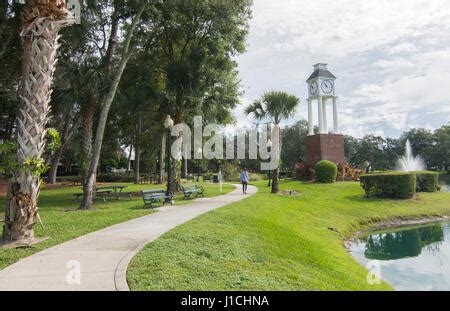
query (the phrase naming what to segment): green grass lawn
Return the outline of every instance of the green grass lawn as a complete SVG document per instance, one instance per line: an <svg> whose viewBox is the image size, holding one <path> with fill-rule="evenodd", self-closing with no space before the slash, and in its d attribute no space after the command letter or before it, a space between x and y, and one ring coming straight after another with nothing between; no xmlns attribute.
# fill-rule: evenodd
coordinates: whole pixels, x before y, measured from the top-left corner
<svg viewBox="0 0 450 311"><path fill-rule="evenodd" d="M79 186L61 189L55 189L41 192L39 204L41 217L45 225L44 231L39 224L35 224L35 232L37 237L48 237L48 239L29 248L15 249L10 249L0 248L0 269L4 268L20 259L42 250L63 242L109 226L152 213L152 209L144 209L142 199L137 197L131 201L127 198L122 198L118 201L112 199L104 203L100 200L95 202L93 211L77 211L76 208L80 205L75 202L73 194L82 192ZM164 186L158 185L138 185L123 183L119 183L128 187L123 191L130 192L137 192L145 189L147 190L159 188L164 188ZM210 197L220 195L218 185L205 183L205 197ZM177 205L186 204L191 202L188 200L182 200L182 196L178 195L175 199ZM235 189L233 185L223 185L223 193L227 193ZM6 203L6 199L0 199L0 204L2 211ZM0 216L3 219L3 210Z"/></svg>
<svg viewBox="0 0 450 311"><path fill-rule="evenodd" d="M132 290L390 290L389 285L370 286L366 283L367 271L355 261L343 246L343 238L352 236L358 230L367 229L373 224L390 218L450 214L450 193L420 193L415 199L409 200L368 199L363 197L363 192L358 183L314 184L287 181L282 183L282 189L299 191L301 195L294 197L272 195L260 182L259 193L250 198L213 211L172 230L156 241L146 246L133 260L129 268L127 279ZM336 227L340 233L329 230L328 227Z"/></svg>

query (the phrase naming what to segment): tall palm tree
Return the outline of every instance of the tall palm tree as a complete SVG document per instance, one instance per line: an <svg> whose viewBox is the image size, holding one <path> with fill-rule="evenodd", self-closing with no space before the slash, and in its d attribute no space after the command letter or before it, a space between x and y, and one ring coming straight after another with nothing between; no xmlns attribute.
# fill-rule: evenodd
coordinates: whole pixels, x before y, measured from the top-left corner
<svg viewBox="0 0 450 311"><path fill-rule="evenodd" d="M288 94L286 92L272 91L264 94L261 98L257 100L245 110L247 115L253 115L254 118L258 120L268 120L273 124L275 129L279 129L279 126L283 119L288 119L294 115L296 107L299 105L300 101L296 96ZM272 193L279 193L279 165L277 165L276 169L273 170L273 174ZM281 147L281 143L278 143L271 148L279 148L278 153L279 154ZM281 142L281 138L279 130L275 132L278 133L277 141Z"/></svg>
<svg viewBox="0 0 450 311"><path fill-rule="evenodd" d="M74 22L73 16L67 11L65 0L27 0L21 12L21 20L22 24L21 35L23 39L22 82L20 94L21 104L17 118L17 153L18 167L14 172L9 184L7 205L5 211L5 221L3 233L3 239L9 242L14 242L22 244L30 244L34 239L34 227L35 218L38 214L37 202L40 189L40 172L43 164L42 155L45 147L46 125L49 117L50 107L51 86L56 65L59 34L61 28Z"/></svg>

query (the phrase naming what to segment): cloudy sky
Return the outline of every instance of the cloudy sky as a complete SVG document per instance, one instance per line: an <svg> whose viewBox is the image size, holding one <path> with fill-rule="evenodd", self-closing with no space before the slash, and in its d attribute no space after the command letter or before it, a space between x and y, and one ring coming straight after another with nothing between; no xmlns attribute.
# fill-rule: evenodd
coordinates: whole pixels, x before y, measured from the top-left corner
<svg viewBox="0 0 450 311"><path fill-rule="evenodd" d="M305 81L312 72L314 64L320 62L328 63L330 71L338 77L336 88L339 97L341 129L344 133L359 137L371 133L392 137L398 136L404 131L414 127L436 128L450 121L450 4L448 0L255 0L247 52L238 58L243 90L242 105L236 109L235 114L241 123L250 122L243 119L243 108L268 90L285 90L301 98L302 104L294 119L288 123L307 118L306 102L307 88Z"/></svg>

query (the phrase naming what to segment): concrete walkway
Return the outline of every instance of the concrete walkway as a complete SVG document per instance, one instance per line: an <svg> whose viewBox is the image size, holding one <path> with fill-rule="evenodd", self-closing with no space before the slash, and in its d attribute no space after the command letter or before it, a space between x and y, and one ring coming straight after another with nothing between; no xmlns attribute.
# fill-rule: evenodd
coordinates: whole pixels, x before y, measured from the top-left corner
<svg viewBox="0 0 450 311"><path fill-rule="evenodd" d="M0 291L11 290L38 291L104 291L129 290L126 280L126 269L133 256L144 246L170 230L186 222L214 209L239 201L257 192L257 187L249 186L248 196L243 196L239 188L228 194L221 196L196 200L188 205L158 208L156 213L103 229L64 243L38 253L22 260L0 271Z"/></svg>

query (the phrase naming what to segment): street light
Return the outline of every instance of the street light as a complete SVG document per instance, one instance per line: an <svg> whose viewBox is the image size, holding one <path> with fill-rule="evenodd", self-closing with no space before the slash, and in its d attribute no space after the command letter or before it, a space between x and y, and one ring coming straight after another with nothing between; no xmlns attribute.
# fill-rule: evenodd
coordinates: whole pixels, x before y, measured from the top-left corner
<svg viewBox="0 0 450 311"><path fill-rule="evenodd" d="M164 122L164 126L167 130L167 136L168 134L167 141L167 157L166 155L167 161L167 166L168 174L167 187L166 194L168 203L170 199L172 179L171 164L171 154L170 150L171 144L171 131L174 125L174 121L171 119L170 115L166 115L168 116Z"/></svg>
<svg viewBox="0 0 450 311"><path fill-rule="evenodd" d="M273 145L272 141L269 139L267 143L268 150L269 154L271 151L271 149ZM272 176L271 172L272 173L269 169L268 175L268 179L269 179L268 183L268 187L271 187L271 176L272 178L271 174Z"/></svg>

